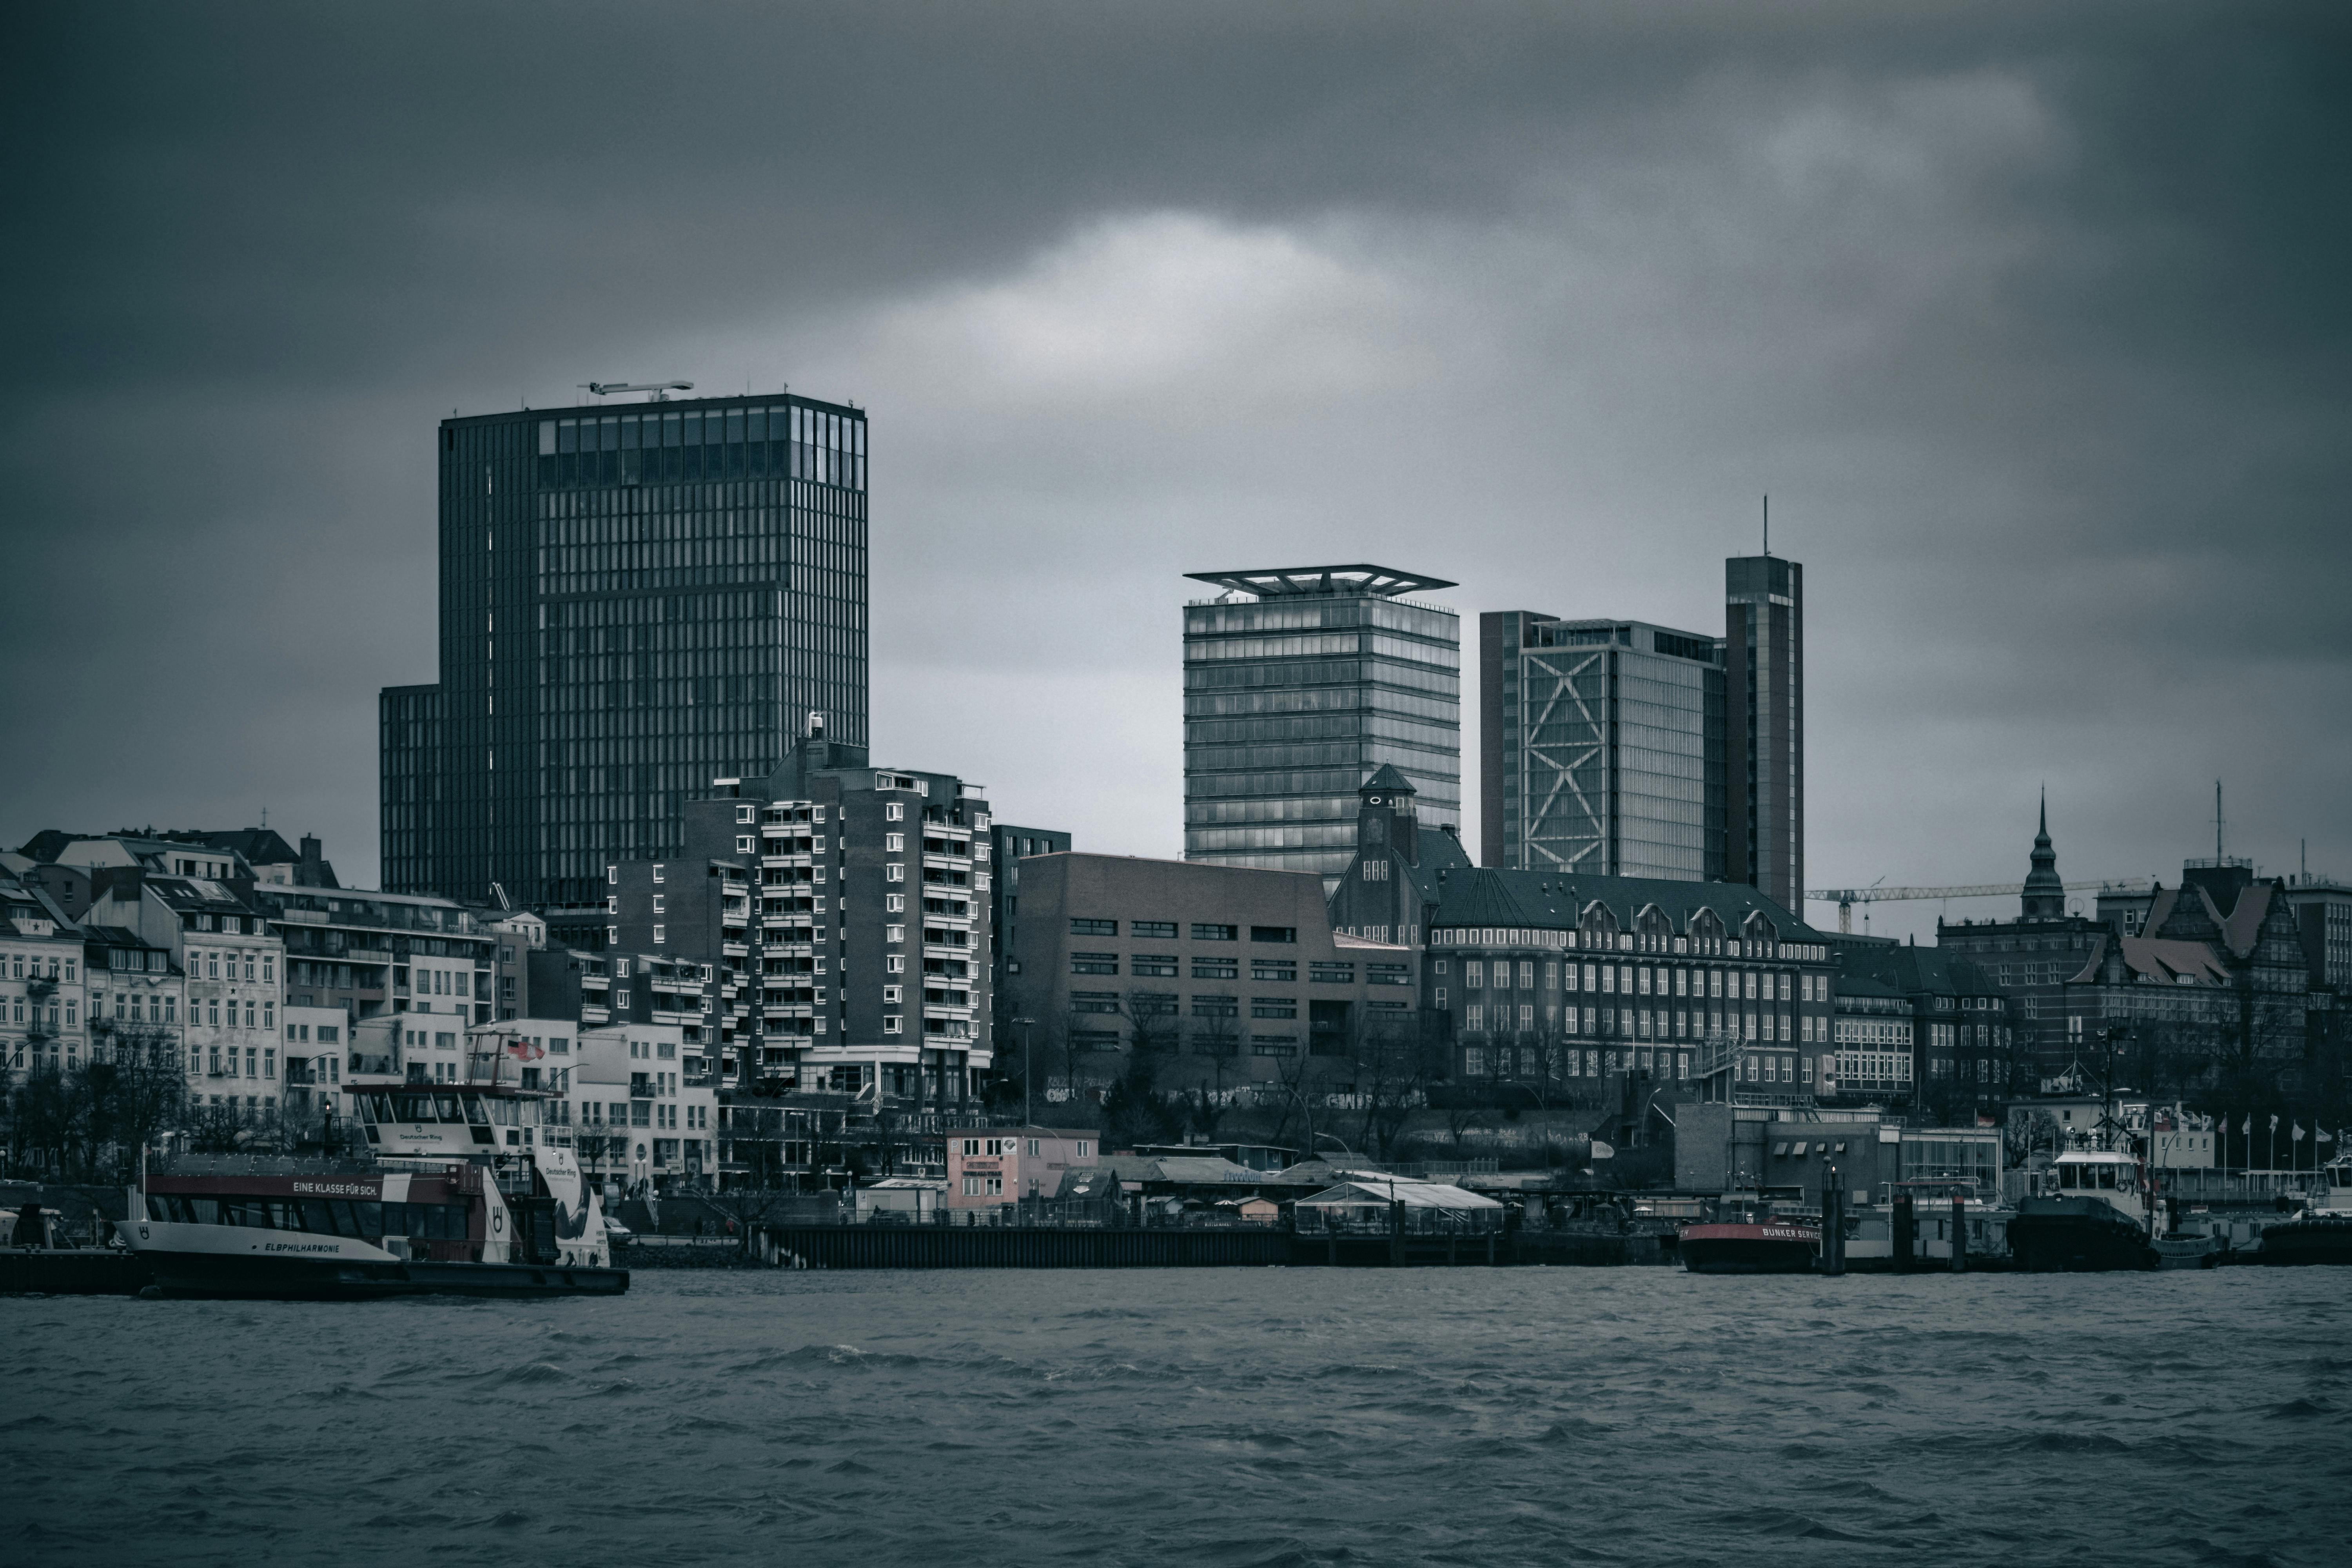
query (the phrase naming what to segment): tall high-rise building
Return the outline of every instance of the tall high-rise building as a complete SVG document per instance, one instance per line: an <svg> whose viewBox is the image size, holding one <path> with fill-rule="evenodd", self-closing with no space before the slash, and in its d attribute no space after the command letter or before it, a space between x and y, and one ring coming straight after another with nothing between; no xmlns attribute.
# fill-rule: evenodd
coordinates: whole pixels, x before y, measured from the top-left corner
<svg viewBox="0 0 2352 1568"><path fill-rule="evenodd" d="M1699 881L1723 877L1725 672L1720 641L1640 622L1563 619L1525 611L1489 612L1480 616L1481 861L1487 868Z"/></svg>
<svg viewBox="0 0 2352 1568"><path fill-rule="evenodd" d="M607 410L522 411L446 420L439 427L440 683L385 689L381 703L383 882L386 889L484 898L495 883L517 904L601 902L609 862L677 855L683 843L682 804L713 776L767 776L814 711L840 742L863 745L868 719L866 416L856 408L782 395L662 402Z"/></svg>
<svg viewBox="0 0 2352 1568"><path fill-rule="evenodd" d="M1356 846L1358 787L1383 763L1396 767L1418 791L1421 814L1434 826L1460 821L1460 621L1454 611L1400 596L1454 586L1447 581L1364 564L1187 574L1226 590L1219 599L1188 605L1184 611L1186 859L1336 875L1349 863Z"/></svg>
<svg viewBox="0 0 2352 1568"><path fill-rule="evenodd" d="M1786 908L1802 908L1804 860L1804 680L1802 566L1769 554L1727 561L1726 708L1726 880L1751 883Z"/></svg>

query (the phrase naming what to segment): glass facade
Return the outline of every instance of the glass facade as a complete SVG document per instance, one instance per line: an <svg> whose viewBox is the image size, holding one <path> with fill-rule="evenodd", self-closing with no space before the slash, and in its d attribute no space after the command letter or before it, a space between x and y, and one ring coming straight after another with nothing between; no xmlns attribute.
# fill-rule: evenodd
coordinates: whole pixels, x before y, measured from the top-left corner
<svg viewBox="0 0 2352 1568"><path fill-rule="evenodd" d="M1355 850L1360 784L1383 763L1393 765L1414 784L1423 822L1431 827L1460 821L1460 623L1454 612L1394 597L1402 587L1453 585L1362 568L1317 568L1279 574L1197 574L1205 582L1246 583L1255 595L1192 605L1184 609L1186 859L1332 874L1345 869Z"/></svg>
<svg viewBox="0 0 2352 1568"><path fill-rule="evenodd" d="M1801 908L1803 896L1804 830L1803 598L1801 565L1769 556L1730 558L1727 563L1727 640L1728 790L1727 879L1753 884L1787 908Z"/></svg>
<svg viewBox="0 0 2352 1568"><path fill-rule="evenodd" d="M718 776L765 776L815 712L832 739L864 745L867 727L866 421L862 411L794 397L743 397L452 419L440 426L440 685L387 689L382 701L382 837L385 889L482 898L496 882L517 905L602 902L606 863L677 852L683 800Z"/></svg>
<svg viewBox="0 0 2352 1568"><path fill-rule="evenodd" d="M1484 829L1487 863L1512 869L1573 869L1591 874L1697 881L1720 878L1724 862L1724 675L1718 646L1711 639L1638 623L1558 620L1520 611L1486 616L1482 641L1487 731L1482 749L1494 788Z"/></svg>

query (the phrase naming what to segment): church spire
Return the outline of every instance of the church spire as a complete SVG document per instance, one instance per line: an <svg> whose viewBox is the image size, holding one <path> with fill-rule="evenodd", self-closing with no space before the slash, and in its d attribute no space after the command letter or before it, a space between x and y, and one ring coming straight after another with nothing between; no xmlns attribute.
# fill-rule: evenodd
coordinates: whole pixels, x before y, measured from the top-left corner
<svg viewBox="0 0 2352 1568"><path fill-rule="evenodd" d="M2064 914L2063 885L2055 868L2055 854L2047 826L2046 789L2042 793L2038 830L2031 856L2031 869L2023 886L2022 911L2025 919L2058 919Z"/></svg>

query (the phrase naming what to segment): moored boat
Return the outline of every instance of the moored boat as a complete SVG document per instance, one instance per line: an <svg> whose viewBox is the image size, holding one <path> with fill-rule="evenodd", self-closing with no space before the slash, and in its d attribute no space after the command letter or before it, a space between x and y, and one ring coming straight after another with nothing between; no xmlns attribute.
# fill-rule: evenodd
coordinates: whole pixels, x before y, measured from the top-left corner
<svg viewBox="0 0 2352 1568"><path fill-rule="evenodd" d="M132 1194L123 1240L152 1269L156 1291L165 1296L357 1300L419 1293L525 1297L623 1293L629 1272L613 1267L600 1199L568 1149L546 1144L483 1148L478 1131L516 1120L490 1101L531 1093L498 1085L404 1085L363 1097L371 1141L401 1152L371 1164L192 1155L147 1173Z"/></svg>
<svg viewBox="0 0 2352 1568"><path fill-rule="evenodd" d="M2006 1226L2009 1247L2020 1268L2032 1271L2096 1271L2148 1269L2159 1267L2160 1255L2151 1242L2150 1211L2145 1180L2137 1157L2116 1151L2072 1150L2058 1155L2042 1191L2022 1198Z"/></svg>
<svg viewBox="0 0 2352 1568"><path fill-rule="evenodd" d="M2321 1182L2315 1184L2303 1210L2291 1218L2266 1226L2252 1258L2267 1265L2352 1264L2352 1159L2327 1165Z"/></svg>
<svg viewBox="0 0 2352 1568"><path fill-rule="evenodd" d="M1680 1227L1676 1247L1687 1272L1722 1274L1808 1273L1813 1270L1821 1252L1822 1236L1819 1215L1789 1214L1771 1203L1727 1195L1711 1218Z"/></svg>

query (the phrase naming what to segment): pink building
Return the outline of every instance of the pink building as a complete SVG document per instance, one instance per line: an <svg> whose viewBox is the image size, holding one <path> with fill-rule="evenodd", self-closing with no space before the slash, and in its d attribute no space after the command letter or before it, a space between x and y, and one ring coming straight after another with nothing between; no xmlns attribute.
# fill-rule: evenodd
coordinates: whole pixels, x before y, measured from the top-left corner
<svg viewBox="0 0 2352 1568"><path fill-rule="evenodd" d="M972 1133L952 1132L947 1137L949 1207L964 1209L996 1206L1031 1196L1054 1197L1067 1169L1095 1166L1099 1156L1098 1134L1090 1130L1060 1130L1031 1126Z"/></svg>

